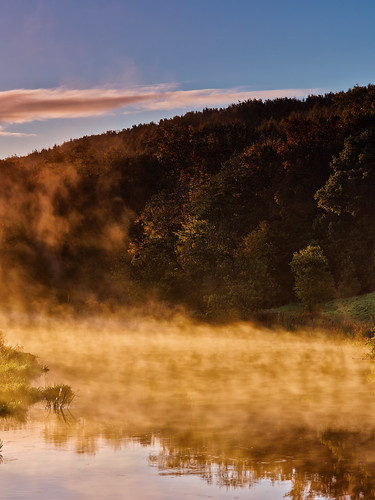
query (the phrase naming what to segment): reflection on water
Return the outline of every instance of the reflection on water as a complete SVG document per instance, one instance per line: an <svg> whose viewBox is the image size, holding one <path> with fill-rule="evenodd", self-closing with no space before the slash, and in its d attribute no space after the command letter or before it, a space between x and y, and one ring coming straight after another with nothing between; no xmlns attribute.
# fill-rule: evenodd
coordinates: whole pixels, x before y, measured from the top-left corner
<svg viewBox="0 0 375 500"><path fill-rule="evenodd" d="M66 456L66 469L73 468L76 460L72 456L97 457L106 451L111 457L100 474L108 489L113 486L113 475L118 472L114 464L120 455L127 464L122 472L128 477L140 477L140 483L134 487L132 498L182 498L193 487L199 496L207 486L215 498L279 498L305 499L310 498L375 498L375 401L371 362L362 360L362 348L348 341L257 330L248 325L217 328L189 324L183 321L173 324L154 321L130 322L96 320L76 323L7 327L7 338L10 343L22 344L26 350L37 353L51 369L44 381L48 385L58 381L71 385L78 395L70 412L49 415L37 407L31 410L28 424L2 421L3 454L6 462L9 446L6 437L34 425L29 437L32 442L38 432L49 451L53 449ZM129 472L134 449L142 459L142 472ZM162 482L150 493L145 494L145 484L154 484L155 474ZM172 494L169 478L175 478ZM71 498L67 492L62 498Z"/></svg>

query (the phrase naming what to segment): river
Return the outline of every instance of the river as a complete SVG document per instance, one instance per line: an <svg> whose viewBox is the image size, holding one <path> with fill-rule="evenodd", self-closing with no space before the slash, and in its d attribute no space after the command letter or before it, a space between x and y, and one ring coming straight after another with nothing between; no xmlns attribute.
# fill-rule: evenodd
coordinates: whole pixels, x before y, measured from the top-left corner
<svg viewBox="0 0 375 500"><path fill-rule="evenodd" d="M0 420L0 434L3 444L0 472L2 480L2 498L49 499L174 499L187 498L242 499L375 498L375 371L371 362L364 359L364 347L351 339L331 338L322 333L269 331L246 324L215 327L195 324L181 317L172 322L159 320L123 316L105 318L24 320L3 318L6 341L36 355L51 370L34 383L41 386L57 383L70 384L76 394L71 408L56 414L39 404L32 407L24 421Z"/></svg>

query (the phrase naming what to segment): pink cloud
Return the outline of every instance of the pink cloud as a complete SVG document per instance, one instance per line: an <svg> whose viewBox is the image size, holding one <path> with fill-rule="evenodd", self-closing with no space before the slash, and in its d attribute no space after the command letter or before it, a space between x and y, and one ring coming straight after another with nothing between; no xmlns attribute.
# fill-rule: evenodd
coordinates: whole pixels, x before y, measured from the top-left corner
<svg viewBox="0 0 375 500"><path fill-rule="evenodd" d="M312 94L321 93L321 89L290 89L263 91L248 91L241 89L220 89L178 90L170 85L157 85L126 90L103 88L79 89L68 89L61 87L53 89L21 89L4 91L0 91L0 123L22 123L40 120L87 117L106 114L114 110L156 110L186 108L191 109L214 106L223 106L249 99L271 99L279 97L293 97L302 98ZM0 135L20 135L20 133L10 133L0 128Z"/></svg>

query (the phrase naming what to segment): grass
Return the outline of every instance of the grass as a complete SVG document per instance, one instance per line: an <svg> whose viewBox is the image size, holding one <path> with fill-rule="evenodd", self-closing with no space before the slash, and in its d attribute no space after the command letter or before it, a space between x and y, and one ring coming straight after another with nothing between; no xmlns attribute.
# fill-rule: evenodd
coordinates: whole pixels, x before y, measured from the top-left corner
<svg viewBox="0 0 375 500"><path fill-rule="evenodd" d="M75 396L70 386L66 385L55 385L53 386L49 386L42 390L43 399L46 403L46 407L55 411L60 411L69 406L72 402Z"/></svg>
<svg viewBox="0 0 375 500"><path fill-rule="evenodd" d="M40 375L41 369L35 356L31 354L23 352L19 347L11 347L5 344L2 334L0 337L0 416L14 415L23 413L29 405L34 403L40 399L39 390L30 386L30 381Z"/></svg>
<svg viewBox="0 0 375 500"><path fill-rule="evenodd" d="M368 294L341 299L332 300L322 304L319 309L319 314L326 317L343 319L348 318L359 321L371 321L375 315L375 293L368 293ZM270 311L288 314L303 314L304 310L301 304L297 303L291 303L278 308L270 309Z"/></svg>
<svg viewBox="0 0 375 500"><path fill-rule="evenodd" d="M375 293L369 293L364 295L335 300L325 303L322 313L328 316L335 317L349 317L357 321L362 321L366 322L370 321L374 321L375 313Z"/></svg>
<svg viewBox="0 0 375 500"><path fill-rule="evenodd" d="M69 386L63 385L41 388L33 387L30 385L32 380L40 376L46 369L39 364L36 357L32 354L23 352L21 348L8 346L5 342L3 336L0 331L0 417L10 416L23 417L27 410L28 406L44 399L47 408L52 408L57 411L62 409L70 404L74 398L74 394Z"/></svg>
<svg viewBox="0 0 375 500"><path fill-rule="evenodd" d="M321 304L315 313L307 313L299 303L292 303L265 311L265 319L275 323L283 325L290 329L296 328L302 325L307 325L332 329L340 329L347 333L359 333L365 336L372 336L371 329L375 324L375 292L357 296L332 300Z"/></svg>

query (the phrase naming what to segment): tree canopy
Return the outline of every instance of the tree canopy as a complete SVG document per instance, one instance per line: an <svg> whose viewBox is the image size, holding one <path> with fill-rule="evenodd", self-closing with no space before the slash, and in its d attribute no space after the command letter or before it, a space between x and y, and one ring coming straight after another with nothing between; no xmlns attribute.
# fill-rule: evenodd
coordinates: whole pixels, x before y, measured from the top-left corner
<svg viewBox="0 0 375 500"><path fill-rule="evenodd" d="M208 109L116 132L81 138L20 158L14 157L0 162L0 209L3 215L0 229L2 274L0 296L5 302L13 297L47 297L58 304L64 302L74 307L83 307L92 300L119 304L159 300L184 307L200 318L246 318L259 309L282 304L294 299L294 287L304 287L295 283L297 259L316 259L315 282L324 281L317 270L329 269L337 295L375 291L375 227L372 223L375 215L375 85L333 94L298 99L250 100L221 109Z"/></svg>

